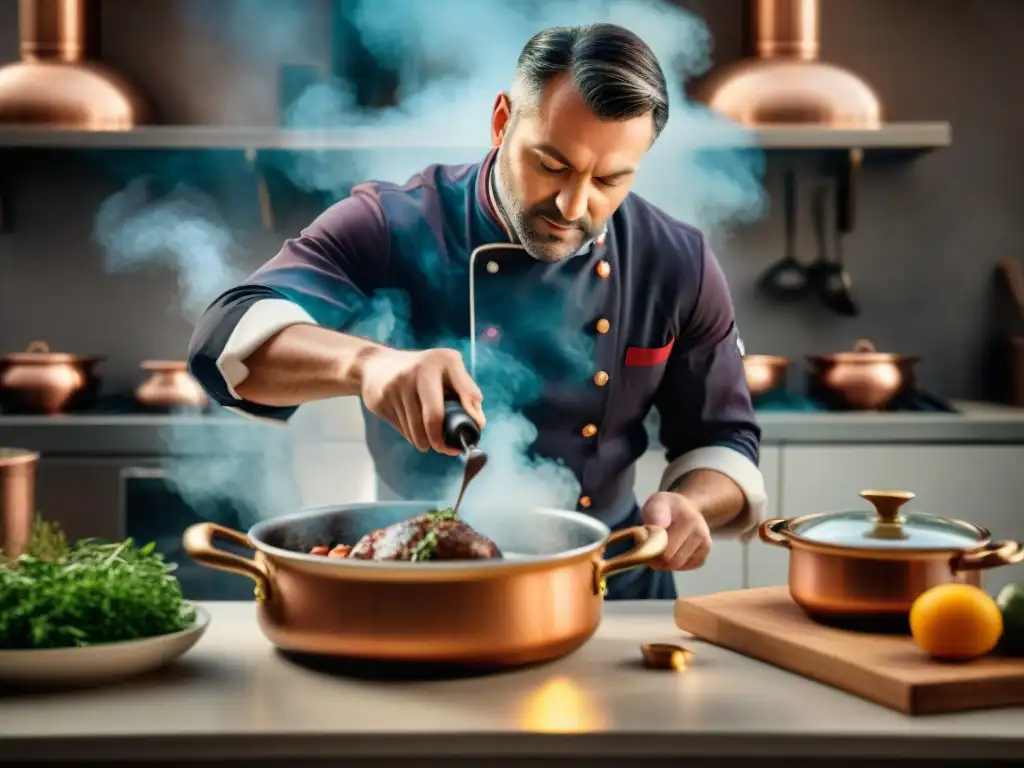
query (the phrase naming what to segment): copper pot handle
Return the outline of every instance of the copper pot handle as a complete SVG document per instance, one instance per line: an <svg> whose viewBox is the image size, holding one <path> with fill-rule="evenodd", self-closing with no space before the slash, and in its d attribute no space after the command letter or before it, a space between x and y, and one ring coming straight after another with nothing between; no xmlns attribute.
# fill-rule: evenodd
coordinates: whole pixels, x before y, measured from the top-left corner
<svg viewBox="0 0 1024 768"><path fill-rule="evenodd" d="M631 537L636 544L631 550L606 560L602 558L597 561L595 571L595 593L603 595L606 591L605 581L608 576L648 563L663 554L668 542L666 529L656 526L644 525L629 528L614 532L605 541L605 548L617 541Z"/></svg>
<svg viewBox="0 0 1024 768"><path fill-rule="evenodd" d="M1006 565L1012 565L1024 562L1024 545L1018 542L1010 541L1000 541L991 543L980 549L954 555L950 563L953 571L981 570Z"/></svg>
<svg viewBox="0 0 1024 768"><path fill-rule="evenodd" d="M787 537L786 537L779 532L788 520L780 518L763 521L758 528L758 536L765 543L786 548L790 548L790 543Z"/></svg>
<svg viewBox="0 0 1024 768"><path fill-rule="evenodd" d="M860 339L855 342L853 346L853 353L872 354L877 351L873 342L866 339Z"/></svg>
<svg viewBox="0 0 1024 768"><path fill-rule="evenodd" d="M217 537L247 548L252 546L247 536L234 530L212 523L198 523L186 529L183 535L183 549L197 562L210 568L247 576L255 582L254 592L257 602L261 603L266 601L270 594L270 577L265 566L261 562L218 549L213 543Z"/></svg>
<svg viewBox="0 0 1024 768"><path fill-rule="evenodd" d="M50 347L47 342L37 340L29 343L26 349L26 353L35 354L49 354L51 351Z"/></svg>

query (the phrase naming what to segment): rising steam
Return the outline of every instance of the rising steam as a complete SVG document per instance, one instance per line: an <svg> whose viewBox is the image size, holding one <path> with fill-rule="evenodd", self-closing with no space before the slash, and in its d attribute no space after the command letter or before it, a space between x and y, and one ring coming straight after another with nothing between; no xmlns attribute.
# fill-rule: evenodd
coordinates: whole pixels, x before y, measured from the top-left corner
<svg viewBox="0 0 1024 768"><path fill-rule="evenodd" d="M337 0L379 63L401 73L399 106L371 112L358 107L353 85L329 78L308 87L285 111L281 120L291 129L362 129L380 137L381 148L353 153L305 152L276 163L296 187L338 198L355 182L367 179L401 182L431 162L477 162L486 150L490 109L497 91L508 88L519 49L539 29L553 25L608 21L629 27L647 41L658 55L670 83L671 118L636 179L635 191L674 215L719 236L734 222L751 220L762 215L761 158L740 128L685 100L684 81L710 67L711 35L700 18L669 3L655 0L406 0L402 2ZM243 276L234 257L235 243L214 202L193 189L179 187L154 201L137 181L105 203L96 222L96 236L106 249L108 269L115 272L161 264L177 270L183 314L194 320L216 295ZM166 438L179 453L255 457L255 461L240 461L226 478L220 464L175 463L167 469L194 507L212 514L211 499L227 495L248 506L254 518L279 514L302 503L298 489L280 476L294 440L315 439L328 419L350 417L352 403L329 403L301 409L286 431L255 427L242 436L220 428L167 430ZM573 508L580 489L571 472L559 463L528 458L537 430L520 412L522 402L540 386L540 375L522 360L492 354L483 358L476 375L484 391L488 425L483 440L492 462L471 491L470 503L539 504ZM240 81L222 101L229 114L245 114L277 86L267 65L308 61L308 41L325 34L324 4L291 0L192 0L185 5L198 34L216 35L257 73ZM399 297L382 296L358 333L385 341L408 336L408 313ZM591 358L582 335L578 343L563 338L558 344L570 368L585 368ZM698 148L709 140L740 148L703 154ZM445 343L465 351L466 339L450 339ZM454 484L445 495L455 497Z"/></svg>

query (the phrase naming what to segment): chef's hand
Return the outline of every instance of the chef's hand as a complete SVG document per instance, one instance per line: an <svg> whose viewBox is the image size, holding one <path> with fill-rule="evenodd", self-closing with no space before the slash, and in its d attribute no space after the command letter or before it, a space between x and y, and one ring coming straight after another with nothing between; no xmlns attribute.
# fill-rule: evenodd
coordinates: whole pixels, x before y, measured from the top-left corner
<svg viewBox="0 0 1024 768"><path fill-rule="evenodd" d="M710 553L712 544L711 533L707 522L696 504L682 494L671 492L656 492L648 499L642 509L643 523L665 528L668 535L668 543L663 555L649 565L656 570L688 571L701 567Z"/></svg>
<svg viewBox="0 0 1024 768"><path fill-rule="evenodd" d="M424 351L405 351L379 347L363 361L361 381L361 397L369 411L393 425L420 451L434 450L449 455L458 455L459 451L445 445L443 432L445 391L452 392L458 397L466 411L483 428L485 420L481 405L482 393L467 371L460 354L453 349L432 349Z"/></svg>

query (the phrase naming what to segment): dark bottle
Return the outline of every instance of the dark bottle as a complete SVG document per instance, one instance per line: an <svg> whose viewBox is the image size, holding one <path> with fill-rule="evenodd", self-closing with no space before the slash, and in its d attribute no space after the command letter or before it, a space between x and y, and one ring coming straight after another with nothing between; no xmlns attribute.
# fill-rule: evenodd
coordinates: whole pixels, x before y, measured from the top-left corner
<svg viewBox="0 0 1024 768"><path fill-rule="evenodd" d="M445 444L450 447L462 451L466 451L479 443L481 435L479 426L463 407L460 401L456 399L447 399L445 403L445 413L443 425L443 429Z"/></svg>

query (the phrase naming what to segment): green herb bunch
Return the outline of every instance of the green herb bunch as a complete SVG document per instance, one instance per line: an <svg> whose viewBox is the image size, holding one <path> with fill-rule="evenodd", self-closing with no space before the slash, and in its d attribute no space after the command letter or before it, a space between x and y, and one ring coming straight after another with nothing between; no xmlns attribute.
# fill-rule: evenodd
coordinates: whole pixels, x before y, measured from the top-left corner
<svg viewBox="0 0 1024 768"><path fill-rule="evenodd" d="M108 543L92 539L82 540L69 547L61 531L54 524L37 524L28 552L15 560L0 564L0 650L74 647L131 640L171 633L187 628L195 621L195 612L186 603L172 568L154 548L154 543L138 548L131 539L118 543Z"/></svg>
<svg viewBox="0 0 1024 768"><path fill-rule="evenodd" d="M436 528L439 523L454 520L456 516L454 508L444 508L428 511L425 516L428 524L426 532L414 547L409 560L415 562L430 560L435 556L438 543Z"/></svg>

